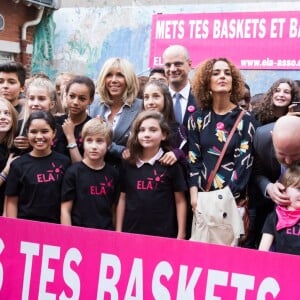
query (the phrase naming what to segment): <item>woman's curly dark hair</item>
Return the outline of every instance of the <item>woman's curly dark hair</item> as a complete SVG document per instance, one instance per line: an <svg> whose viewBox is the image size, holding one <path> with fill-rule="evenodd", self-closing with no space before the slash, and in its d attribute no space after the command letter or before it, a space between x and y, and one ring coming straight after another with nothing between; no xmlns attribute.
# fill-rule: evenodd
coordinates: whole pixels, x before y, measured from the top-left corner
<svg viewBox="0 0 300 300"><path fill-rule="evenodd" d="M274 113L275 106L273 102L273 95L278 87L281 83L286 83L290 86L291 90L291 103L297 101L297 98L298 88L296 84L293 80L286 78L280 78L272 84L272 85L264 96L262 100L258 105L255 111L254 110L254 114L257 120L262 124L266 124L272 122L276 120L276 117ZM286 110L286 112L282 115L285 115L288 111L288 107L287 105Z"/></svg>
<svg viewBox="0 0 300 300"><path fill-rule="evenodd" d="M200 108L212 108L212 97L210 93L210 82L213 71L214 64L218 61L223 61L227 63L230 69L232 78L232 87L231 91L230 100L232 103L237 104L243 96L245 87L244 86L244 81L240 71L237 67L226 58L212 58L214 59L209 59L198 65L195 71L192 82L192 88L193 94Z"/></svg>

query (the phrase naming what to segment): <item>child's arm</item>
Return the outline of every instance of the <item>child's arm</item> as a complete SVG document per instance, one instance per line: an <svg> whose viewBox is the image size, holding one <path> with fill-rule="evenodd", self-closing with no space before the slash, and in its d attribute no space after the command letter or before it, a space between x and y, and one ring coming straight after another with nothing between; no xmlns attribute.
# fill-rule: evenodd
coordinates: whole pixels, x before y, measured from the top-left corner
<svg viewBox="0 0 300 300"><path fill-rule="evenodd" d="M268 233L263 233L259 246L258 250L265 251L269 251L274 239L274 236Z"/></svg>
<svg viewBox="0 0 300 300"><path fill-rule="evenodd" d="M71 218L71 212L73 204L73 202L72 200L68 200L61 203L61 216L60 221L61 219L61 224L66 225L72 225Z"/></svg>
<svg viewBox="0 0 300 300"><path fill-rule="evenodd" d="M5 207L6 211L5 215L8 217L17 218L18 205L19 197L17 196L6 196L5 203L6 203Z"/></svg>
<svg viewBox="0 0 300 300"><path fill-rule="evenodd" d="M125 208L126 194L122 192L121 191L120 195L116 210L116 231L122 231L122 227L124 218Z"/></svg>
<svg viewBox="0 0 300 300"><path fill-rule="evenodd" d="M175 192L176 211L177 213L178 232L177 239L185 239L186 235L186 221L187 209L187 205L185 196L184 192Z"/></svg>

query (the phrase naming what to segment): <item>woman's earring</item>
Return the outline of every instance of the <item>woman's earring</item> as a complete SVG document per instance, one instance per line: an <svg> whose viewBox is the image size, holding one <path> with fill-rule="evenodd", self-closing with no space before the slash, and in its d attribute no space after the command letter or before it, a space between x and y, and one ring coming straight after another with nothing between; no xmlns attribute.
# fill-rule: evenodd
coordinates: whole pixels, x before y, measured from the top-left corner
<svg viewBox="0 0 300 300"><path fill-rule="evenodd" d="M210 90L209 89L209 94L212 95L212 91Z"/></svg>

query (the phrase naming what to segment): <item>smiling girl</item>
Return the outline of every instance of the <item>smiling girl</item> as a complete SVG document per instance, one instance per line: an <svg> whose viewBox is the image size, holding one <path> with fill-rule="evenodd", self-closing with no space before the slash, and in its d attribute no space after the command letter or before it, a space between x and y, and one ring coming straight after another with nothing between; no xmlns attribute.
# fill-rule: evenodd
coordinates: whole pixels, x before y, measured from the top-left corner
<svg viewBox="0 0 300 300"><path fill-rule="evenodd" d="M122 178L120 191L121 192L117 208L116 225L116 230L128 232L159 236L171 237L181 239L185 239L186 209L186 200L184 192L187 190L184 174L181 166L177 162L171 166L162 165L159 160L168 148L168 142L169 128L161 113L154 111L144 111L139 114L133 124L132 133L128 142L128 147L130 152L130 156L121 169Z"/></svg>
<svg viewBox="0 0 300 300"><path fill-rule="evenodd" d="M14 155L11 151L13 144L13 140L15 136L17 129L17 112L9 101L4 98L0 97L0 172L0 215L2 215L4 210L4 195L7 177L9 173L10 167L11 162L15 159Z"/></svg>
<svg viewBox="0 0 300 300"><path fill-rule="evenodd" d="M274 82L265 95L263 99L259 104L255 110L252 111L255 117L260 123L262 125L274 122L280 117L287 114L289 105L293 102L297 101L298 88L294 81L290 79L286 78L280 78Z"/></svg>
<svg viewBox="0 0 300 300"><path fill-rule="evenodd" d="M14 141L14 145L18 150L18 152L23 153L29 151L30 147L26 133L24 129L27 120L30 114L35 111L45 111L52 112L52 109L56 106L55 95L55 87L49 79L41 77L37 77L31 79L26 91L26 102L23 108L21 115L23 119L19 121L19 131L18 136L15 137ZM57 124L56 129L56 136L53 140L52 149L58 152L64 152L66 142L61 138L63 135L61 125Z"/></svg>
<svg viewBox="0 0 300 300"><path fill-rule="evenodd" d="M176 122L174 114L172 97L169 91L168 86L161 82L156 80L154 80L147 83L144 88L143 105L143 110L150 110L157 111L162 113L170 128L171 151L166 152L161 158L160 163L172 165L177 161L179 161L186 166L187 151L187 135L186 128L182 125Z"/></svg>
<svg viewBox="0 0 300 300"><path fill-rule="evenodd" d="M32 220L56 223L60 222L60 198L62 180L66 169L70 163L69 158L52 150L51 147L56 130L56 123L54 118L50 112L40 111L35 111L29 117L25 125L25 129L27 134L29 143L32 149L29 153L26 153L12 162L10 171L8 176L6 190L6 215L9 217L15 217Z"/></svg>

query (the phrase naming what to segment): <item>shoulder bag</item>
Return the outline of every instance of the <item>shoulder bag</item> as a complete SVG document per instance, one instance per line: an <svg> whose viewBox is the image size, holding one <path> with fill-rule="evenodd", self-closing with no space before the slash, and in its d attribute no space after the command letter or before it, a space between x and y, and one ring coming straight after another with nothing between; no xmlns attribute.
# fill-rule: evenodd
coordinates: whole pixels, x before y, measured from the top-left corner
<svg viewBox="0 0 300 300"><path fill-rule="evenodd" d="M197 206L194 212L192 226L191 236L190 240L223 245L229 245L233 246L237 245L240 236L244 234L244 227L242 217L237 206L235 199L228 185L225 188L212 191L210 189L215 176L220 166L225 153L235 131L245 112L246 111L242 110L230 132L226 142L215 166L209 176L205 192L198 192Z"/></svg>

